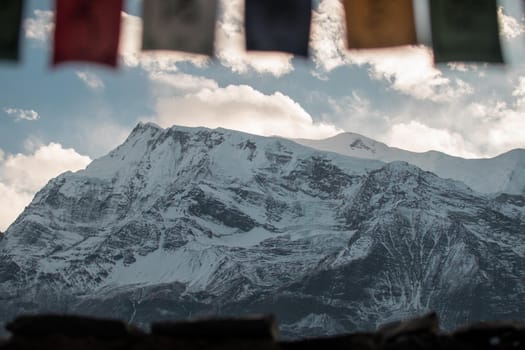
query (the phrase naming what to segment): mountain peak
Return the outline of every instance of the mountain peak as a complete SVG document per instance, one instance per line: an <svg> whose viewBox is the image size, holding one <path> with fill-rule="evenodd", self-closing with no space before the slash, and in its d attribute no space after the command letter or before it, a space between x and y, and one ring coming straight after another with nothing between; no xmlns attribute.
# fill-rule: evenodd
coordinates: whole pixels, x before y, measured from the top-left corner
<svg viewBox="0 0 525 350"><path fill-rule="evenodd" d="M123 317L137 324L157 316L179 318L218 311L228 314L241 308L247 312L274 311L287 323L282 328L291 335L312 333L316 328L327 334L331 330L374 329L379 321L398 319L402 315L438 308L446 315L448 326L473 318L484 319L491 316L522 317L525 274L522 270L524 249L522 196L497 202L404 162L386 163L320 151L281 138L256 136L232 130L180 127L162 128L152 123L140 123L124 143L107 155L92 162L85 170L63 175L48 182L0 241L0 324L17 313L56 310ZM503 288L493 288L495 279Z"/></svg>
<svg viewBox="0 0 525 350"><path fill-rule="evenodd" d="M132 132L137 132L143 130L154 129L159 130L163 130L163 128L157 124L152 122L144 122L140 121L135 127Z"/></svg>
<svg viewBox="0 0 525 350"><path fill-rule="evenodd" d="M163 128L156 124L152 122L139 122L133 129L129 135L124 143L118 147L116 148L118 149L131 140L134 140L139 137L143 137L147 134L149 136L145 136L149 138L151 137L157 133L164 130Z"/></svg>

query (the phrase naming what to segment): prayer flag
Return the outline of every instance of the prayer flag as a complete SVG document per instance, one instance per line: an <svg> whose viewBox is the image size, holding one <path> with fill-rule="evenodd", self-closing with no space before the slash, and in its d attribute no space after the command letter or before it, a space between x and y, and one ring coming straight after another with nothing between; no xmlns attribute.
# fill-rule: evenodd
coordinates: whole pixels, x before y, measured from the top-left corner
<svg viewBox="0 0 525 350"><path fill-rule="evenodd" d="M0 0L0 59L17 61L19 56L19 47L21 23L22 19L23 4L23 0Z"/></svg>
<svg viewBox="0 0 525 350"><path fill-rule="evenodd" d="M121 21L121 12L123 8L123 0L56 0L56 14L53 65L69 61L76 61L93 62L115 67L117 62Z"/></svg>
<svg viewBox="0 0 525 350"><path fill-rule="evenodd" d="M217 0L145 0L143 3L143 50L175 50L199 54L212 55L214 46L217 5Z"/></svg>
<svg viewBox="0 0 525 350"><path fill-rule="evenodd" d="M414 12L412 0L345 0L344 4L346 17L348 48L376 48L417 44L417 38L414 17Z"/></svg>
<svg viewBox="0 0 525 350"><path fill-rule="evenodd" d="M274 51L286 52L307 57L311 20L311 0L245 0L245 8L246 50Z"/></svg>
<svg viewBox="0 0 525 350"><path fill-rule="evenodd" d="M464 61L503 62L499 34L496 0L430 0L432 39L435 62Z"/></svg>

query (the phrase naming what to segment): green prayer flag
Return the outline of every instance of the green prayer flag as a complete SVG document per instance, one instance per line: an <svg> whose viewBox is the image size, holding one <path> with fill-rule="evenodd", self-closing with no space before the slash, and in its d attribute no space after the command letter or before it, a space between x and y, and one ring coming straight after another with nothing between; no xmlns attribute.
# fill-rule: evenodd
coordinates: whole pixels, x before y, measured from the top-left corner
<svg viewBox="0 0 525 350"><path fill-rule="evenodd" d="M21 24L22 20L23 0L0 0L0 59L17 61L19 57L19 44Z"/></svg>
<svg viewBox="0 0 525 350"><path fill-rule="evenodd" d="M503 62L500 42L496 0L430 0L432 38L435 62L465 61L486 62Z"/></svg>

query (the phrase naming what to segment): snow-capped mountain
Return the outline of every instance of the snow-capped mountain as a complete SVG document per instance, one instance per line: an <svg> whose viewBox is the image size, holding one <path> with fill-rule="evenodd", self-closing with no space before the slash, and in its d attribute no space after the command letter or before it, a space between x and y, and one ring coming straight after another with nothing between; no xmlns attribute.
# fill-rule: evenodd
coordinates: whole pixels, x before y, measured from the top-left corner
<svg viewBox="0 0 525 350"><path fill-rule="evenodd" d="M496 193L525 194L525 149L516 149L493 158L479 159L466 159L452 156L436 151L431 151L420 153L412 152L389 146L385 144L355 133L343 133L327 139L319 140L295 139L299 143L317 149L355 157L378 160L387 162L398 161L404 161L417 166L424 170L430 171L443 178L449 178L463 182L476 191L483 193Z"/></svg>
<svg viewBox="0 0 525 350"><path fill-rule="evenodd" d="M77 173L65 173L50 181L0 239L0 316L4 321L19 313L52 310L120 317L142 326L154 320L212 314L276 313L284 336L300 336L370 329L388 321L431 310L439 311L444 326L451 327L464 322L489 318L523 318L525 307L525 196L513 194L486 195L475 192L461 182L444 179L403 162L385 163L316 150L285 139L261 137L223 129L173 127L166 130L152 124L139 124L123 144Z"/></svg>

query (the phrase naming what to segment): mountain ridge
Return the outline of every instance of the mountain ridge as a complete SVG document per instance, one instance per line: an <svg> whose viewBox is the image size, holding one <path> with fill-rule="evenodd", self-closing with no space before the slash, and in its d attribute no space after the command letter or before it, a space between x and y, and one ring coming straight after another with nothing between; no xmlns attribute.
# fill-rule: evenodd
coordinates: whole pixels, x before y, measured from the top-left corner
<svg viewBox="0 0 525 350"><path fill-rule="evenodd" d="M388 145L385 143L359 133L348 131L344 131L333 136L322 139L293 138L290 138L300 144L311 142L313 143L331 141L341 139L349 139L355 141L364 141L364 142L382 146L382 147L396 151L410 152L409 153L422 155L435 153L462 160L488 160L500 157L508 153L523 152L525 148L514 148L498 154L494 156L468 158L449 154L445 152L432 149L425 151L418 152L416 151L411 151L406 149Z"/></svg>
<svg viewBox="0 0 525 350"><path fill-rule="evenodd" d="M269 138L228 130L171 127L165 130L153 124L139 124L122 145L76 173L65 173L47 183L0 241L0 311L6 321L21 312L58 311L117 316L140 326L154 320L212 314L276 313L283 323L281 328L285 338L372 329L388 321L435 309L443 316L443 326L448 328L476 319L520 317L525 309L525 236L525 197L521 195L492 195L477 193L461 182L444 179L405 162L384 163L315 150L281 138Z"/></svg>
<svg viewBox="0 0 525 350"><path fill-rule="evenodd" d="M514 149L491 158L468 159L449 155L445 153L433 150L424 152L413 152L390 146L362 135L354 133L341 133L330 138L319 140L293 139L298 143L321 150L333 152L344 155L387 162L399 160L413 164L421 168L435 173L441 177L454 179L465 183L475 190L482 193L496 193L525 194L525 149ZM484 179L478 175L483 174Z"/></svg>

